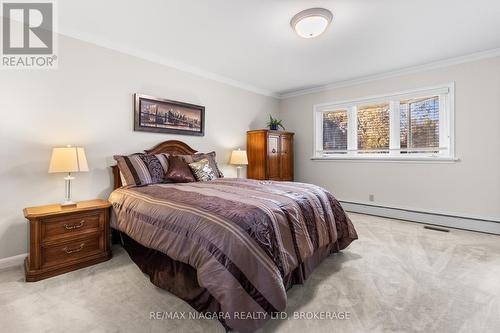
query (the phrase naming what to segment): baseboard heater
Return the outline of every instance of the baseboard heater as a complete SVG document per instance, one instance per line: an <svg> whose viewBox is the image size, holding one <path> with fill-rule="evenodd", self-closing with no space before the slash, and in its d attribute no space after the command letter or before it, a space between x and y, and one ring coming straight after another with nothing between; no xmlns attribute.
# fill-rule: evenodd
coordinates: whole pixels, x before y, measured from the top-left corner
<svg viewBox="0 0 500 333"><path fill-rule="evenodd" d="M500 221L458 216L436 213L418 211L406 209L368 204L341 200L340 203L346 211L351 212L390 218L407 221L421 223L432 226L466 230L500 235ZM426 228L431 230L431 227Z"/></svg>

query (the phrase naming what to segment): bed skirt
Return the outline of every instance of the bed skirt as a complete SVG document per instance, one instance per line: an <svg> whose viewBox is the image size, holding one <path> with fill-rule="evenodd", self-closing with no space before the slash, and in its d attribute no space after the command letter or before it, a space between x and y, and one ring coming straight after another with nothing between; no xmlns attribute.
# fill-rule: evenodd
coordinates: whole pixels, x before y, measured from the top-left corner
<svg viewBox="0 0 500 333"><path fill-rule="evenodd" d="M219 303L207 290L198 284L196 269L189 265L179 261L174 260L167 255L156 250L145 247L128 236L124 233L114 230L114 236L119 235L120 242L136 265L141 269L141 271L150 277L150 281L156 286L168 291L187 302L197 311L203 313L218 313L222 311ZM338 245L335 243L317 249L315 253L284 278L284 283L287 290L296 284L303 284L317 266L330 254L338 252ZM221 317L220 320L227 332L229 328Z"/></svg>

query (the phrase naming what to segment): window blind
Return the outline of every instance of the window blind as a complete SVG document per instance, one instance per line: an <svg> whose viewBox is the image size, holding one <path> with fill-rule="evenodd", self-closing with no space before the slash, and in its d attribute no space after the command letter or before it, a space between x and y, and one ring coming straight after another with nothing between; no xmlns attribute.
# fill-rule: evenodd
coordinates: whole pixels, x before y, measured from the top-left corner
<svg viewBox="0 0 500 333"><path fill-rule="evenodd" d="M416 149L424 149L431 152L433 148L439 148L439 96L432 96L432 97L400 101L400 144L402 149L407 148L408 153L419 151Z"/></svg>
<svg viewBox="0 0 500 333"><path fill-rule="evenodd" d="M385 103L381 104L378 104L362 106L358 107L357 112L357 146L359 151L382 152L381 150L389 149L389 134L390 130L389 123L390 118L389 111L389 103Z"/></svg>
<svg viewBox="0 0 500 333"><path fill-rule="evenodd" d="M347 134L348 110L339 110L337 111L327 112L323 113L323 150L334 151L347 151Z"/></svg>

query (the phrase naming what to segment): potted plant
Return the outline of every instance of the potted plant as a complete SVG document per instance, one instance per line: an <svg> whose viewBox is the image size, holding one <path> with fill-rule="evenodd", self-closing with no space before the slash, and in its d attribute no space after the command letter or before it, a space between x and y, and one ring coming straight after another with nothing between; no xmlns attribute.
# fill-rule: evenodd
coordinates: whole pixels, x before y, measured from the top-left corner
<svg viewBox="0 0 500 333"><path fill-rule="evenodd" d="M270 130L277 130L281 127L284 131L285 129L282 123L282 120L280 120L276 118L273 118L270 114L270 120L267 125L268 126Z"/></svg>

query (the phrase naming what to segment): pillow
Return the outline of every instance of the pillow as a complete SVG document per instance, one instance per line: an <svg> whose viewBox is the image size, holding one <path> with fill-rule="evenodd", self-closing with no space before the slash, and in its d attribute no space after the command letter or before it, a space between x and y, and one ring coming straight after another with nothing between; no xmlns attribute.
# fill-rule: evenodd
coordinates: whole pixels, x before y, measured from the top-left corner
<svg viewBox="0 0 500 333"><path fill-rule="evenodd" d="M120 179L122 186L127 186L127 182L122 172L120 171L119 170L120 178Z"/></svg>
<svg viewBox="0 0 500 333"><path fill-rule="evenodd" d="M217 178L215 173L211 167L209 165L209 160L207 159L203 159L197 162L190 163L189 166L195 177L197 181L208 181Z"/></svg>
<svg viewBox="0 0 500 333"><path fill-rule="evenodd" d="M166 175L166 179L176 183L182 183L195 182L196 180L193 175L190 168L183 158L179 156L170 156L168 160L169 165L169 169Z"/></svg>
<svg viewBox="0 0 500 333"><path fill-rule="evenodd" d="M134 185L138 186L165 182L165 178L168 168L168 155L164 154L151 155L142 153L137 153L127 156L115 155L114 158L117 161L118 167L127 185Z"/></svg>
<svg viewBox="0 0 500 333"><path fill-rule="evenodd" d="M218 167L216 160L216 153L213 151L209 153L198 153L191 155L177 155L182 157L188 164L195 162L197 162L203 159L208 159L210 168L214 171L216 178L223 178L224 176L223 174Z"/></svg>

